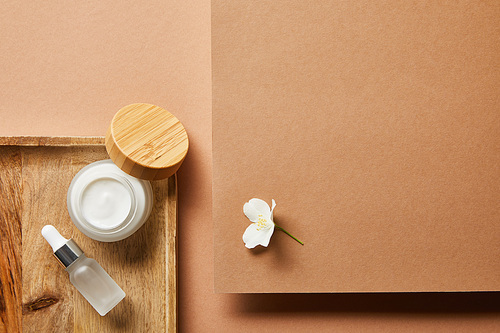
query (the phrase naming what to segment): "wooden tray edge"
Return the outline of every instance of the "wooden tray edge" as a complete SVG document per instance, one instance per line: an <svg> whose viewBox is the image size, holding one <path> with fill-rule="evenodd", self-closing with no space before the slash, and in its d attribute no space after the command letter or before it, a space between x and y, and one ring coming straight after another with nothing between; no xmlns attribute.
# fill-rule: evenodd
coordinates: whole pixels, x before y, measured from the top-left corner
<svg viewBox="0 0 500 333"><path fill-rule="evenodd" d="M52 137L26 136L0 136L0 146L65 146L88 145L103 145L105 142L103 136L90 136L86 137L72 136L62 136L60 137L56 136Z"/></svg>

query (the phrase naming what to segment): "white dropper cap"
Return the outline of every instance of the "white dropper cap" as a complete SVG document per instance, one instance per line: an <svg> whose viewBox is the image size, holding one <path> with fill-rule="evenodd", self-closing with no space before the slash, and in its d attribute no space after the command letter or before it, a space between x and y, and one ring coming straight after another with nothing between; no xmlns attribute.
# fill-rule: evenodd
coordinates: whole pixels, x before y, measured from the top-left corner
<svg viewBox="0 0 500 333"><path fill-rule="evenodd" d="M83 251L79 247L72 239L67 239L61 236L61 235L54 226L50 225L45 225L42 229L41 234L51 246L53 250L55 258L62 264L64 268L68 267L81 256L83 255Z"/></svg>
<svg viewBox="0 0 500 333"><path fill-rule="evenodd" d="M41 233L42 235L50 245L52 248L54 253L58 250L68 242L68 239L65 239L58 231L54 226L50 225L45 225L42 229Z"/></svg>

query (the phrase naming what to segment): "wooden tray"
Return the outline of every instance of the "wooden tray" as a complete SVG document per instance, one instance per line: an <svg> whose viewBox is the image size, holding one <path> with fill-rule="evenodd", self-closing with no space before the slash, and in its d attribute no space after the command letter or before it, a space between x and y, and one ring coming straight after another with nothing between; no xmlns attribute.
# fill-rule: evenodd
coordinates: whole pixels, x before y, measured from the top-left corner
<svg viewBox="0 0 500 333"><path fill-rule="evenodd" d="M0 332L119 332L176 332L176 236L177 196L175 175L166 180L152 182L155 199L152 215L140 230L125 240L109 243L95 241L82 234L72 223L66 208L66 194L72 178L84 166L95 161L109 158L104 147L104 139L100 137L0 137L0 293ZM68 275L52 255L52 251L41 235L41 228L47 224L54 224L64 237L74 239L89 257L96 259L121 287L128 296L104 317L100 316L70 283Z"/></svg>

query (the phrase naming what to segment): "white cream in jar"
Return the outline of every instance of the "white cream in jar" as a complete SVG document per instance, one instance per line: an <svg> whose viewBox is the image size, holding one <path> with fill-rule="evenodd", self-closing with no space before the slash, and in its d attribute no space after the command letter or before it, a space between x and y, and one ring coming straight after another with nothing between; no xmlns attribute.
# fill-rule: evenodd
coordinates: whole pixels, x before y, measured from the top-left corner
<svg viewBox="0 0 500 333"><path fill-rule="evenodd" d="M109 242L121 240L131 235L141 227L148 218L151 212L153 204L153 194L150 182L138 179L127 174L120 169L110 160L103 160L87 165L79 171L72 181L67 193L67 203L69 215L79 230L89 237L101 241Z"/></svg>

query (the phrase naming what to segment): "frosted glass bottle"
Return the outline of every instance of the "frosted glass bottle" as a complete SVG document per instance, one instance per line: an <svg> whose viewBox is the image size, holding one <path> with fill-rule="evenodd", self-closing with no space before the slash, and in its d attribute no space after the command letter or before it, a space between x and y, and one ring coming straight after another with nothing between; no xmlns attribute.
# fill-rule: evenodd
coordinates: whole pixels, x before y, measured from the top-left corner
<svg viewBox="0 0 500 333"><path fill-rule="evenodd" d="M93 259L86 257L84 253L72 239L66 239L60 235L58 231L51 225L47 225L42 228L42 234L52 247L56 258L63 266L69 274L70 281L102 317L116 306L126 295L124 292L98 263Z"/></svg>
<svg viewBox="0 0 500 333"><path fill-rule="evenodd" d="M99 264L93 259L89 258L83 254L65 270L69 273L70 281L95 309L102 317L117 305L125 296L124 292Z"/></svg>

